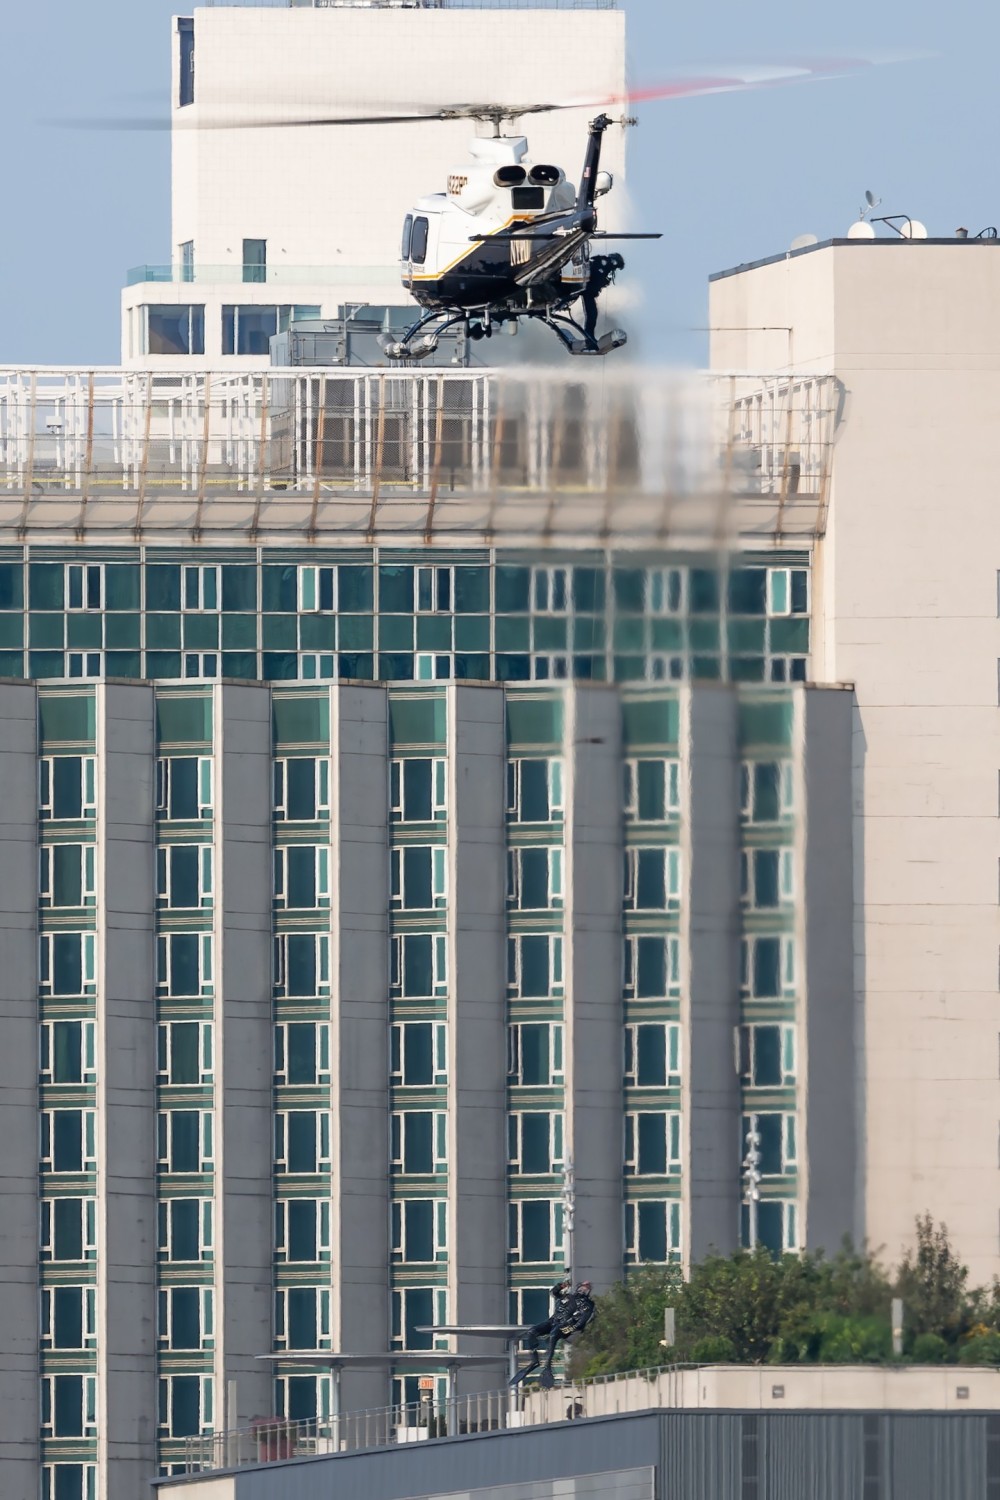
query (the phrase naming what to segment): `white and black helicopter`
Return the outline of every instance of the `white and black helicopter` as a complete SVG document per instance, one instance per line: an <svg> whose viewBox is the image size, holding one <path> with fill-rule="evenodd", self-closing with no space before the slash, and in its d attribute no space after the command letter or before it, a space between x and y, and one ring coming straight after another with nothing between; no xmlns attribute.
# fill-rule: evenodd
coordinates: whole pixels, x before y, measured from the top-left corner
<svg viewBox="0 0 1000 1500"><path fill-rule="evenodd" d="M419 199L403 221L400 251L401 282L422 310L403 335L386 332L379 340L388 359L414 361L432 355L443 332L460 323L472 339L490 338L497 329L515 330L520 319L539 320L551 329L569 354L601 357L628 342L625 330L615 328L597 337L598 298L625 266L620 253L591 253L595 241L661 239L661 233L609 233L599 228L597 200L613 188L611 174L600 170L603 139L610 126L637 123L626 114L614 118L608 111L649 100L738 91L843 75L885 59L857 58L816 63L725 69L612 98L512 105L497 103L405 106L389 113L355 113L348 105L332 116L197 120L193 128L246 128L394 124L465 119L492 124L493 136L478 136L469 144L470 160L448 172L446 190ZM600 110L589 122L581 179L575 185L560 166L531 161L526 136L502 134L502 125L525 116L572 108ZM66 122L101 128L165 128L159 119Z"/></svg>
<svg viewBox="0 0 1000 1500"><path fill-rule="evenodd" d="M552 329L566 350L572 355L603 356L627 342L621 328L596 336L597 299L625 264L620 254L592 254L592 242L613 239L659 239L661 234L609 234L599 229L596 200L612 189L612 175L599 169L603 136L614 121L603 111L589 122L585 159L578 186L571 183L560 166L531 161L525 136L500 134L500 110L492 114L495 135L472 140L468 165L449 173L447 191L420 199L404 219L400 256L402 284L423 310L401 339L383 335L383 351L392 359L419 359L433 352L443 331L463 322L471 338L482 338L522 318L537 319ZM578 301L583 305L583 324L572 313Z"/></svg>
<svg viewBox="0 0 1000 1500"><path fill-rule="evenodd" d="M391 360L412 361L432 355L443 332L461 323L471 339L489 338L498 330L514 331L520 319L538 320L550 328L568 353L578 356L604 356L627 343L627 333L617 327L597 337L598 298L625 266L620 252L592 253L596 241L660 239L661 232L606 232L599 227L597 201L613 187L612 175L599 169L603 139L610 126L638 123L628 114L613 117L608 111L650 100L737 91L850 73L869 59L724 70L610 98L516 105L495 103L425 106L384 114L351 114L273 121L282 125L365 125L466 119L491 124L494 133L471 140L469 161L449 171L446 189L419 199L403 221L400 254L401 283L422 310L403 335L386 332L379 337L383 351ZM559 165L532 161L524 134L504 135L502 125L520 117L571 108L600 110L589 122L583 168L576 185Z"/></svg>

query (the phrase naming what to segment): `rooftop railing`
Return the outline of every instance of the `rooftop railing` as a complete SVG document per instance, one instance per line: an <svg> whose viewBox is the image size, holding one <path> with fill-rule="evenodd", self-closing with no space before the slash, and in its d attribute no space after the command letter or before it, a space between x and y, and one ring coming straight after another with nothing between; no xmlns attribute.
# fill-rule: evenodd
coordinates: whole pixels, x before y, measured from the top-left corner
<svg viewBox="0 0 1000 1500"><path fill-rule="evenodd" d="M504 373L485 370L339 367L228 371L0 368L0 535L39 529L82 536L129 532L136 538L344 537L525 545L731 545L740 536L771 540L822 535L833 443L841 408L841 386L832 376L692 374L577 367Z"/></svg>
<svg viewBox="0 0 1000 1500"><path fill-rule="evenodd" d="M508 1388L446 1398L431 1390L418 1402L348 1412L308 1421L291 1421L280 1418L258 1419L247 1426L187 1439L184 1461L188 1473L232 1469L284 1460L336 1453L355 1453L382 1447L504 1429L529 1427L615 1414L619 1411L681 1406L684 1400L683 1373L698 1367L676 1365L644 1370L631 1378L624 1406L622 1376L602 1376L547 1390L511 1392Z"/></svg>

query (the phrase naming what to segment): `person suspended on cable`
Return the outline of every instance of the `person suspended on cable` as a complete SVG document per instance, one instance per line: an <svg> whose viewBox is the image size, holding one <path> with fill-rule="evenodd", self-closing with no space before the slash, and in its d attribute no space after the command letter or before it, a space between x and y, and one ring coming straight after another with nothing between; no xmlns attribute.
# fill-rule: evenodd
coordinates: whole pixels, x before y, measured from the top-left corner
<svg viewBox="0 0 1000 1500"><path fill-rule="evenodd" d="M530 1356L528 1365L514 1377L512 1384L520 1383L540 1367L539 1350L544 1341L545 1353L540 1382L545 1388L553 1385L552 1362L558 1345L583 1329L593 1318L595 1311L591 1282L574 1283L569 1277L553 1285L550 1292L553 1308L550 1317L532 1326L525 1338L525 1344Z"/></svg>

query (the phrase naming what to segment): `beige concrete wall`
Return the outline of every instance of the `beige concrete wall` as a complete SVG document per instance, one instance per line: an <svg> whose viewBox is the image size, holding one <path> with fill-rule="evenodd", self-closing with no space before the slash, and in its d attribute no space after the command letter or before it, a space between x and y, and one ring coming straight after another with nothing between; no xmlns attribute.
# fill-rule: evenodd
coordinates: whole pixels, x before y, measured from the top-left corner
<svg viewBox="0 0 1000 1500"><path fill-rule="evenodd" d="M857 1219L864 1233L893 1256L912 1238L914 1216L927 1211L946 1222L976 1281L1000 1271L998 1016L998 773L1000 762L998 586L1000 511L996 503L997 419L1000 414L1000 253L991 244L858 243L826 247L714 282L709 321L718 328L788 323L796 368L832 370L844 385L844 416L835 450L829 531L816 556L813 678L855 683L854 757L855 987L859 1141L863 1143ZM713 363L760 368L775 346L772 334L718 332L712 339Z"/></svg>

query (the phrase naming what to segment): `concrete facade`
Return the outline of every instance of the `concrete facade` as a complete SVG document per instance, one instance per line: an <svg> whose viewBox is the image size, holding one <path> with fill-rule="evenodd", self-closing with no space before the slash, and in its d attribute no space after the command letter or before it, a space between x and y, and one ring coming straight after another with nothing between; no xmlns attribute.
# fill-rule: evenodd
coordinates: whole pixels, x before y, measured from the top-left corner
<svg viewBox="0 0 1000 1500"><path fill-rule="evenodd" d="M712 336L713 367L767 366L833 374L843 387L843 422L836 449L826 532L815 551L813 678L856 684L853 744L855 1078L854 1133L864 1149L856 1181L855 1231L894 1254L912 1237L914 1217L927 1212L946 1222L976 1281L994 1275L1000 1250L1000 1200L996 1191L998 1090L996 1005L1000 932L997 898L997 769L1000 764L997 711L997 570L1000 524L991 501L995 460L992 422L1000 400L1000 257L993 242L836 242L713 280L709 324L723 330ZM791 334L757 331L763 325L790 327Z"/></svg>
<svg viewBox="0 0 1000 1500"><path fill-rule="evenodd" d="M851 695L841 690L585 684L108 684L9 684L0 771L9 790L9 909L18 921L8 969L10 1086L2 1097L11 1209L4 1241L5 1390L43 1439L10 1450L11 1500L34 1500L39 1460L81 1471L85 1497L129 1497L154 1469L183 1465L187 1438L265 1417L328 1418L330 1378L302 1352L432 1349L426 1323L538 1317L565 1263L603 1288L639 1260L685 1260L740 1238L741 1109L804 1110L793 1084L762 1092L734 1066L734 1031L779 1013L809 1036L811 989L781 1002L740 998L739 945L746 927L737 872L748 829L738 794L745 757L773 753L752 715L776 710L800 784L844 774ZM813 1244L840 1239L823 1150L803 1122L798 1160L773 1160L761 1192L778 1216L760 1232L778 1250L794 1230ZM39 1288L96 1297L95 1319L37 1321ZM348 1408L383 1405L391 1392L380 1375L351 1373L343 1383ZM62 859L93 848L96 877L59 887ZM76 1209L73 1265L58 1231L37 1232L69 1199ZM851 909L846 866L824 865L827 897ZM463 1374L463 1390L495 1389L501 1369ZM39 1092L22 1093L37 1066L39 1027L44 1036ZM39 1379L84 1383L52 1388L38 1416ZM35 1134L39 1104L44 1113L41 1176ZM636 779L662 796L634 802ZM796 830L808 861L812 823ZM415 1400L409 1375L391 1389ZM38 931L45 961L34 979Z"/></svg>

